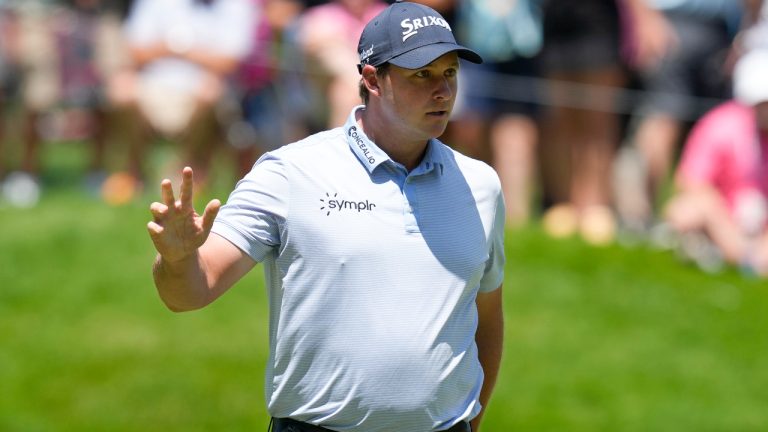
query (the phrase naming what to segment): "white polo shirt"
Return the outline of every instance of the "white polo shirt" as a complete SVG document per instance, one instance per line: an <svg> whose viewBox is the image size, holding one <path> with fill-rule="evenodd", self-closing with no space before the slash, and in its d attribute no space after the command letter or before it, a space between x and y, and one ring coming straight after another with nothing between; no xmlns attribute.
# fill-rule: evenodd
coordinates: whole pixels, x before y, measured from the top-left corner
<svg viewBox="0 0 768 432"><path fill-rule="evenodd" d="M504 260L503 241L504 211L499 179L488 165L459 154L437 140L431 140L422 163L410 172L394 162L356 126L354 110L344 127L322 132L264 155L237 186L218 215L213 230L265 265L270 305L270 353L266 376L266 402L273 417L288 417L339 431L384 432L400 431L423 432L445 429L460 421L472 419L480 411L479 397L483 376L474 338L478 319L475 303L476 293L493 291L502 284Z"/></svg>

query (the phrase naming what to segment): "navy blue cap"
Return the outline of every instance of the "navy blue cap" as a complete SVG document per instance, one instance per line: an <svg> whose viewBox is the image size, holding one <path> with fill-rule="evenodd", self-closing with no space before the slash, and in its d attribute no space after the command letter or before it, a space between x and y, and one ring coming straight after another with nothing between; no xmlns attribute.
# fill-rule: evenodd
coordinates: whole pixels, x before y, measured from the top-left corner
<svg viewBox="0 0 768 432"><path fill-rule="evenodd" d="M448 52L456 51L459 57L474 63L482 63L482 58L475 52L456 43L450 26L438 12L427 6L416 3L399 1L389 6L370 21L364 28L358 46L360 58L359 71L366 64L378 66L387 62L406 69L418 69L427 65Z"/></svg>

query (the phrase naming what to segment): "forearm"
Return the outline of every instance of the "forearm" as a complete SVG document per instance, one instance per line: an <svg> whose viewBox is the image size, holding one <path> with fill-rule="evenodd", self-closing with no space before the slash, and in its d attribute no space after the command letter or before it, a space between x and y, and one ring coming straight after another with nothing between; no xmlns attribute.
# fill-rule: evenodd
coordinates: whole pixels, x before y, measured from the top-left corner
<svg viewBox="0 0 768 432"><path fill-rule="evenodd" d="M216 76L223 77L235 71L239 64L239 60L233 57L215 54L205 51L194 49L180 55L180 57L197 64Z"/></svg>
<svg viewBox="0 0 768 432"><path fill-rule="evenodd" d="M141 68L155 60L170 56L171 52L164 43L156 43L148 45L131 47L130 52L131 59L137 68Z"/></svg>
<svg viewBox="0 0 768 432"><path fill-rule="evenodd" d="M160 42L155 44L139 47L134 47L131 51L132 57L134 62L138 67L142 67L158 59L171 58L176 58L185 60L198 65L217 76L224 76L233 72L239 66L239 60L233 57L211 53L206 51L192 48L180 51L171 49L167 44Z"/></svg>
<svg viewBox="0 0 768 432"><path fill-rule="evenodd" d="M484 373L484 379L479 399L482 406L481 412L471 423L473 432L477 432L491 398L497 380L502 358L504 325L501 301L501 287L495 292L487 295L493 300L484 302L484 304L478 303L480 318L475 339L478 350L478 358Z"/></svg>
<svg viewBox="0 0 768 432"><path fill-rule="evenodd" d="M182 260L175 262L170 262L164 259L159 253L153 266L153 277L160 297L169 309L175 312L187 311L201 308L211 302L212 293L200 254L197 252Z"/></svg>
<svg viewBox="0 0 768 432"><path fill-rule="evenodd" d="M491 337L485 338L479 338L478 343L479 359L484 371L484 379L480 397L480 402L482 406L482 411L472 422L472 430L475 432L479 431L480 423L488 405L497 380L498 374L500 367L502 355L502 347L503 331L500 330Z"/></svg>

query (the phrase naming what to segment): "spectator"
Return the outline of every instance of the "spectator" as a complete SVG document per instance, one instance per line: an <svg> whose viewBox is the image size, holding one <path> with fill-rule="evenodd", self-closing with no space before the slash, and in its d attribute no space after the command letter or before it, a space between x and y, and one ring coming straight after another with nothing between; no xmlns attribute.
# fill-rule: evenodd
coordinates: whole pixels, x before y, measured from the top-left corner
<svg viewBox="0 0 768 432"><path fill-rule="evenodd" d="M350 67L357 55L357 42L366 23L387 6L382 0L334 0L324 4L308 8L298 22L297 39L303 53L307 58L306 64L308 68L306 78L317 88L328 104L327 119L327 127L341 126L345 121L350 109L359 103L356 91L359 80L359 75L354 67Z"/></svg>
<svg viewBox="0 0 768 432"><path fill-rule="evenodd" d="M146 130L178 142L183 146L186 160L196 169L201 185L207 181L211 160L220 137L220 125L216 115L216 108L226 94L228 79L237 69L242 59L249 53L255 24L255 10L251 0L139 0L134 3L125 26L125 31L134 67L118 75L113 83L111 97L126 125L124 133L129 139L129 175L140 185L146 177L144 164L151 139Z"/></svg>
<svg viewBox="0 0 768 432"><path fill-rule="evenodd" d="M297 140L306 134L305 113L313 109L295 100L296 96L307 97L302 91L308 87L305 82L306 75L303 71L303 61L299 61L300 56L294 56L293 37L299 19L306 6L297 0L252 0L258 16L253 38L255 42L238 71L234 88L241 104L228 127L228 141L235 148L233 153L238 178L244 176L263 152L273 150L285 143Z"/></svg>
<svg viewBox="0 0 768 432"><path fill-rule="evenodd" d="M13 43L11 51L16 54L14 59L19 73L19 86L22 109L22 138L23 146L18 167L7 175L3 184L3 195L6 201L17 206L32 206L36 204L40 195L38 142L37 123L40 113L52 108L58 99L58 76L54 37L51 24L52 6L43 0L26 2L13 5L15 16L15 38L9 41Z"/></svg>
<svg viewBox="0 0 768 432"><path fill-rule="evenodd" d="M223 120L226 131L226 138L233 151L237 178L246 174L263 151L276 148L283 139L283 123L278 95L275 53L277 49L274 42L274 31L267 12L267 5L274 2L267 0L251 0L254 9L256 25L252 29L252 45L249 53L242 61L233 79L227 114Z"/></svg>
<svg viewBox="0 0 768 432"><path fill-rule="evenodd" d="M706 114L694 127L685 145L675 178L676 190L666 208L666 217L674 231L680 235L680 247L684 256L692 259L705 270L719 269L721 257L727 263L741 266L763 276L768 275L768 234L766 230L768 211L766 200L768 189L768 77L768 50L757 50L748 53L738 61L734 73L735 100L726 102Z"/></svg>
<svg viewBox="0 0 768 432"><path fill-rule="evenodd" d="M620 24L618 8L613 0L592 0L577 2L558 0L544 0L543 5L543 20L544 43L542 54L542 72L548 83L547 91L550 103L543 119L543 139L540 153L544 196L548 206L543 221L546 231L555 237L566 236L578 231L590 243L603 244L613 241L614 229L609 187L610 165L619 135L619 127L614 90L626 84L620 57Z"/></svg>
<svg viewBox="0 0 768 432"><path fill-rule="evenodd" d="M456 24L459 40L482 55L485 60L481 65L467 64L462 71L464 79L474 84L470 87L461 87L464 91L458 102L459 108L450 129L454 135L460 136L466 152L480 158L487 157L499 175L503 186L508 226L518 226L527 223L530 217L536 170L536 147L538 139L537 121L538 115L536 86L530 81L539 75L536 56L539 52L542 42L541 16L537 0L520 0L508 3L477 0L463 0L458 3ZM490 154L486 156L486 146L489 146Z"/></svg>
<svg viewBox="0 0 768 432"><path fill-rule="evenodd" d="M618 191L616 204L623 225L630 232L643 233L652 225L662 189L667 182L679 144L688 126L716 103L729 97L730 87L724 66L741 12L738 2L731 0L647 0L653 8L662 13L669 26L673 43L669 43L656 61L639 65L637 70L644 96L635 112L636 129L629 139L631 143L620 151L618 175L636 172L642 174L634 180L639 184L633 185L628 180L618 183L625 186ZM640 167L631 172L627 164L638 163Z"/></svg>
<svg viewBox="0 0 768 432"><path fill-rule="evenodd" d="M18 171L9 175L4 184L4 192L9 202L18 205L34 205L40 193L41 157L41 144L52 140L85 141L91 146L90 173L102 172L105 161L103 129L104 109L101 78L109 73L103 61L105 52L114 57L117 48L108 44L109 27L115 27L111 12L100 0L75 0L55 6L43 1L25 2L17 5L18 28L10 39L20 73L22 105L22 153Z"/></svg>
<svg viewBox="0 0 768 432"><path fill-rule="evenodd" d="M0 183L4 177L6 148L4 148L6 136L6 106L8 105L15 87L13 82L16 77L16 52L15 54L17 31L17 23L15 11L6 1L0 1Z"/></svg>

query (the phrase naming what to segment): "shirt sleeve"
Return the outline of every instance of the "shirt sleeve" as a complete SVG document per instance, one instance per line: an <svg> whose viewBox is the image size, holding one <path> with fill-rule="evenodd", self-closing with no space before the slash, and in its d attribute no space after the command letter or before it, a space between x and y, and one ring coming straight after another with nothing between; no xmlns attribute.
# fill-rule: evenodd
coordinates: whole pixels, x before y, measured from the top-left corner
<svg viewBox="0 0 768 432"><path fill-rule="evenodd" d="M486 264L485 274L481 280L479 290L481 292L490 292L495 290L501 286L504 277L505 257L504 245L505 227L505 209L503 197L500 191L497 196L494 220L490 235L489 250L489 258Z"/></svg>
<svg viewBox="0 0 768 432"><path fill-rule="evenodd" d="M257 262L261 262L275 248L281 244L281 229L287 217L290 190L284 162L273 154L267 153L259 159L250 173L239 182L220 211L213 225L212 232L224 237L246 253Z"/></svg>

